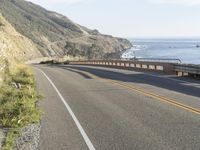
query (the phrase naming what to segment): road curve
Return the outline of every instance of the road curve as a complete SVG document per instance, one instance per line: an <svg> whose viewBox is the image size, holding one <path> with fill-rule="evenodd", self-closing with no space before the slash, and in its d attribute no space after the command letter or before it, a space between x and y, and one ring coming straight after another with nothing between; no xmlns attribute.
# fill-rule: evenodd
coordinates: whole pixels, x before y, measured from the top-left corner
<svg viewBox="0 0 200 150"><path fill-rule="evenodd" d="M162 149L169 150L200 150L200 82L198 81L169 78L163 75L154 74L130 71L99 67L64 65L37 65L33 67L39 91L43 94L44 100L39 101L39 106L43 112L41 133L40 138L39 150L85 150L89 149L104 150L158 150Z"/></svg>

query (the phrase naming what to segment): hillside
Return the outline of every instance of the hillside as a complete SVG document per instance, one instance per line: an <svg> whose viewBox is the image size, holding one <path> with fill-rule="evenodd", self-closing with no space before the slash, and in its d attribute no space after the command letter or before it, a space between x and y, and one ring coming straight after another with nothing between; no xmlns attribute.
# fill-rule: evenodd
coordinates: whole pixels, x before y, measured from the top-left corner
<svg viewBox="0 0 200 150"><path fill-rule="evenodd" d="M128 40L100 34L97 30L91 30L75 23L66 17L58 13L49 11L39 6L27 1L21 0L0 0L0 12L19 33L27 37L33 41L42 55L47 56L77 55L86 56L89 58L101 58L107 53L119 52L119 51L130 48L132 45Z"/></svg>
<svg viewBox="0 0 200 150"><path fill-rule="evenodd" d="M26 37L17 32L2 16L0 13L0 58L2 62L2 58L10 58L8 59L15 58L13 59L17 58L19 60L26 60L39 57L43 56L37 51L37 48L33 42Z"/></svg>

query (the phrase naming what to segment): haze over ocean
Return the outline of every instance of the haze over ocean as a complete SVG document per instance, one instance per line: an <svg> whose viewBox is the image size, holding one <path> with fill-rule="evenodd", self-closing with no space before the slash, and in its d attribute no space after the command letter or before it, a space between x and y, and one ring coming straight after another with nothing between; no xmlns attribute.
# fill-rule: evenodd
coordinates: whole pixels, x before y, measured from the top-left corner
<svg viewBox="0 0 200 150"><path fill-rule="evenodd" d="M126 51L122 56L124 58L132 58L135 56L138 58L175 58L181 59L183 63L194 64L200 64L200 39L137 39L131 38L129 39L133 44L134 45L132 49Z"/></svg>

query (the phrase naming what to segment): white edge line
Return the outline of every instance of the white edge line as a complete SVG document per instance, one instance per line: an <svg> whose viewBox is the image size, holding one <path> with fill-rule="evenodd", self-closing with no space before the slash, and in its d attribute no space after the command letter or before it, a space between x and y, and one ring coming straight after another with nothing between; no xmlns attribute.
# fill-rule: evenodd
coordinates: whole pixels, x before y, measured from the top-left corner
<svg viewBox="0 0 200 150"><path fill-rule="evenodd" d="M55 90L62 101L70 114L76 125L79 130L89 149L90 150L95 150L95 149L92 143L86 133L78 120L72 110L68 104L65 100L64 98L55 85L52 81L46 74L47 73L43 73L45 72L41 70L42 69L37 68L47 79Z"/></svg>

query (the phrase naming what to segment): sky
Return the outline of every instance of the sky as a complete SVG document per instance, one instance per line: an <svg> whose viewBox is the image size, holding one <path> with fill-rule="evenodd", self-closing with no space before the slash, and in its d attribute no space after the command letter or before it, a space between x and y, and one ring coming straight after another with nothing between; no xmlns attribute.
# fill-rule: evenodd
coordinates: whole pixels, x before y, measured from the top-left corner
<svg viewBox="0 0 200 150"><path fill-rule="evenodd" d="M200 37L200 0L29 0L46 8L46 9L58 12L66 16L78 24L83 25L91 29L98 29L102 33L120 37L136 37L140 38L149 37L161 37L165 38L172 37L181 37L185 38L192 37Z"/></svg>

